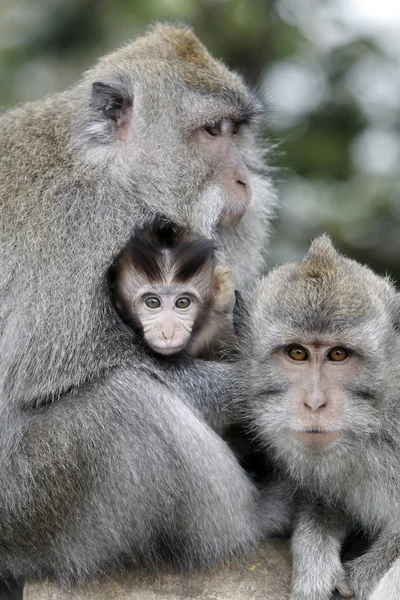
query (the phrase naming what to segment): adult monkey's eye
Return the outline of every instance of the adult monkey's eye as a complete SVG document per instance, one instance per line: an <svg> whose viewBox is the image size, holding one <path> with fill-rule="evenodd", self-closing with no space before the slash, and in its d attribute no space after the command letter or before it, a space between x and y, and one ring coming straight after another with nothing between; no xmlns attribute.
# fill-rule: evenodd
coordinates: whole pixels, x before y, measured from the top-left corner
<svg viewBox="0 0 400 600"><path fill-rule="evenodd" d="M304 361L308 360L309 356L307 350L303 347L299 345L293 345L288 348L287 353L290 358L297 361Z"/></svg>
<svg viewBox="0 0 400 600"><path fill-rule="evenodd" d="M152 297L148 297L145 299L145 303L147 307L153 309L158 308L161 306L161 302L159 298L155 296L150 296Z"/></svg>
<svg viewBox="0 0 400 600"><path fill-rule="evenodd" d="M181 297L177 299L175 303L176 308L180 309L184 309L188 308L191 304L191 300L187 297Z"/></svg>
<svg viewBox="0 0 400 600"><path fill-rule="evenodd" d="M232 129L232 134L235 135L239 133L240 126L241 124L237 122L233 122Z"/></svg>
<svg viewBox="0 0 400 600"><path fill-rule="evenodd" d="M336 347L332 349L331 349L328 354L326 358L330 361L334 361L338 362L343 361L349 356L349 353L345 348L341 347Z"/></svg>
<svg viewBox="0 0 400 600"><path fill-rule="evenodd" d="M214 137L215 137L221 134L221 122L219 122L213 125L207 125L202 128L210 135Z"/></svg>

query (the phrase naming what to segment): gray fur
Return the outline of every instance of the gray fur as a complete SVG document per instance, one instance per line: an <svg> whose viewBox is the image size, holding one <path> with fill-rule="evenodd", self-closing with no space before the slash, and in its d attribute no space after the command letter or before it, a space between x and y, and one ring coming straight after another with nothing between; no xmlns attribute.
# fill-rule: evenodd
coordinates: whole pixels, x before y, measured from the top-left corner
<svg viewBox="0 0 400 600"><path fill-rule="evenodd" d="M242 312L241 337L243 352L241 383L249 395L246 405L259 440L271 451L277 462L305 497L293 538L294 566L293 600L328 600L336 586L346 591L343 571L340 565L340 550L345 528L361 526L374 540L371 550L346 566L349 586L355 591L355 600L381 600L400 596L400 564L398 559L400 544L400 396L400 340L399 325L400 307L399 296L390 280L376 275L368 268L338 254L327 236L315 240L303 261L278 267L257 283L241 302L243 306L251 306L251 310ZM285 379L274 367L274 352L280 346L316 337L335 341L359 354L357 373L347 387L347 396L342 417L342 436L327 449L312 456L288 433L292 417L285 402Z"/></svg>
<svg viewBox="0 0 400 600"><path fill-rule="evenodd" d="M0 467L3 481L0 490L0 576L29 577L47 575L64 583L83 580L124 560L139 564L175 563L180 567L207 566L248 548L263 534L281 527L274 504L271 512L260 506L259 492L240 468L232 452L209 426L229 401L230 366L191 360L168 369L134 346L132 333L120 327L112 308L106 284L106 271L133 231L160 212L185 227L216 240L224 264L232 266L236 285L244 285L259 272L275 193L265 169L256 133L250 128L238 137L238 146L250 172L253 202L239 225L222 229L218 223L224 201L219 182L218 160L211 162L199 153L191 137L192 129L221 118L246 103L259 106L239 77L211 58L192 32L184 27L157 26L153 32L103 59L74 86L60 94L15 109L1 116L0 181L0 298ZM132 101L132 119L124 140L115 139L116 124L109 104L102 109L101 100L108 86L120 94L127 112Z"/></svg>

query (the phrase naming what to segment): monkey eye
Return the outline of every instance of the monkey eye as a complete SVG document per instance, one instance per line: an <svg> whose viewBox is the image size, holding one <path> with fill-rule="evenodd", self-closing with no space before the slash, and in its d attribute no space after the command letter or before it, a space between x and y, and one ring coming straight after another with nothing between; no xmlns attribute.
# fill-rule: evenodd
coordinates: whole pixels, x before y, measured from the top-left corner
<svg viewBox="0 0 400 600"><path fill-rule="evenodd" d="M146 306L151 309L159 308L161 306L161 302L159 298L155 296L149 296L144 301Z"/></svg>
<svg viewBox="0 0 400 600"><path fill-rule="evenodd" d="M237 122L233 122L232 129L232 134L235 135L239 133L239 131L241 123Z"/></svg>
<svg viewBox="0 0 400 600"><path fill-rule="evenodd" d="M287 352L288 356L292 359L296 361L305 361L309 359L309 356L307 350L303 347L299 345L293 345L288 347Z"/></svg>
<svg viewBox="0 0 400 600"><path fill-rule="evenodd" d="M219 136L221 133L221 122L218 122L218 123L211 125L205 125L203 128L207 133L213 137Z"/></svg>
<svg viewBox="0 0 400 600"><path fill-rule="evenodd" d="M175 303L175 307L179 309L184 309L188 308L191 304L191 302L190 298L186 297L181 297L177 299Z"/></svg>
<svg viewBox="0 0 400 600"><path fill-rule="evenodd" d="M330 361L334 361L338 362L343 361L349 356L349 352L343 347L336 347L331 349L327 355L326 360Z"/></svg>

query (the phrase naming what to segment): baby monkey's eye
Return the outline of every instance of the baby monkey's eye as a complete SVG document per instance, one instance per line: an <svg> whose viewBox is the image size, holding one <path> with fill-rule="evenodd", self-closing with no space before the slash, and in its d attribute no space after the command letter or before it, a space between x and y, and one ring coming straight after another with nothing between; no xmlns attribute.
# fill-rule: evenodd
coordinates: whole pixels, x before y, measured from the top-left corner
<svg viewBox="0 0 400 600"><path fill-rule="evenodd" d="M298 361L304 361L308 360L309 356L307 350L303 347L299 345L293 345L288 347L287 352L288 356L292 359Z"/></svg>
<svg viewBox="0 0 400 600"><path fill-rule="evenodd" d="M184 309L188 308L191 304L191 300L187 297L181 297L177 299L175 303L175 307L179 309Z"/></svg>
<svg viewBox="0 0 400 600"><path fill-rule="evenodd" d="M147 307L153 309L158 308L161 306L161 302L159 298L155 296L150 296L152 297L148 297L145 299L145 303Z"/></svg>
<svg viewBox="0 0 400 600"><path fill-rule="evenodd" d="M349 356L349 352L343 347L336 347L332 349L331 349L327 355L326 359L329 361L334 361L338 362L343 361Z"/></svg>
<svg viewBox="0 0 400 600"><path fill-rule="evenodd" d="M219 122L212 125L207 125L202 128L210 135L214 137L215 137L221 134L221 122Z"/></svg>

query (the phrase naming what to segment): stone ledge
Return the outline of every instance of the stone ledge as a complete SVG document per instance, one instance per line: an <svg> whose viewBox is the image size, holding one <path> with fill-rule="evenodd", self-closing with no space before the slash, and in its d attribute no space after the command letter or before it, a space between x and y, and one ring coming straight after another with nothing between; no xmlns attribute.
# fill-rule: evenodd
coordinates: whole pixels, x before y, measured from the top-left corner
<svg viewBox="0 0 400 600"><path fill-rule="evenodd" d="M147 574L135 572L126 572L116 575L111 579L105 579L82 587L70 589L62 589L49 581L31 582L25 585L23 600L228 600L290 600L290 556L289 545L286 540L275 539L267 541L251 556L236 560L232 564L210 572L195 572L187 575Z"/></svg>

